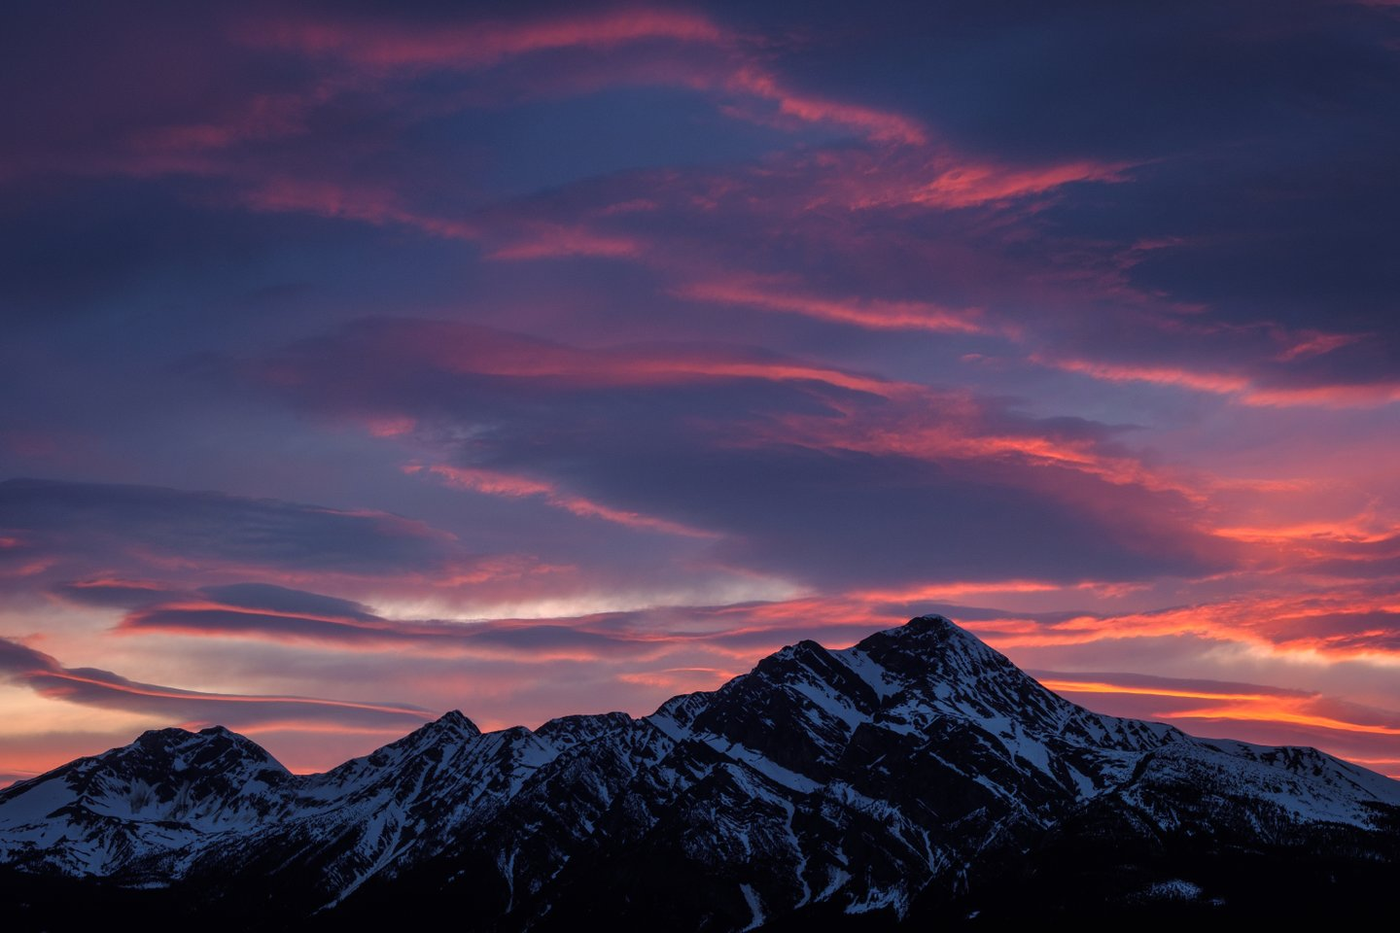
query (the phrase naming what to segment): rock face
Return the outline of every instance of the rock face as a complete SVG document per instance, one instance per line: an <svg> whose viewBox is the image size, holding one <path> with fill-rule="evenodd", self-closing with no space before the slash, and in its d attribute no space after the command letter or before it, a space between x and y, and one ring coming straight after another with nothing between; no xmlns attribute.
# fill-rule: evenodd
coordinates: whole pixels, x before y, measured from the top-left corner
<svg viewBox="0 0 1400 933"><path fill-rule="evenodd" d="M998 886L1045 887L1051 853L1069 853L1084 866L1109 849L1140 866L1136 875L1117 861L1099 900L1116 904L1226 904L1207 880L1176 877L1189 853L1296 853L1298 860L1330 855L1395 867L1400 783L1313 750L1196 739L1168 726L1094 714L1049 692L995 651L942 617L927 615L836 652L808 640L783 649L716 691L679 696L640 720L620 713L558 718L533 731L521 727L484 734L456 711L373 753L320 775L293 776L253 742L223 729L150 731L128 746L74 762L0 793L0 860L8 876L52 882L55 891L98 890L95 902L140 890L142 909L167 910L234 926L396 915L404 903L446 905L468 930L561 929L591 916L681 930L742 930L762 925L884 923L935 913L1007 912Z"/></svg>

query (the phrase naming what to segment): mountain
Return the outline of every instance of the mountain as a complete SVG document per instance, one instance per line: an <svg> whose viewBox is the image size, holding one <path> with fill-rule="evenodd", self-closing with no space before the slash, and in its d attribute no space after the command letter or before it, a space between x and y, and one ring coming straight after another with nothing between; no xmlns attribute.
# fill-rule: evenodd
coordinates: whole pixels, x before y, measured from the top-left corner
<svg viewBox="0 0 1400 933"><path fill-rule="evenodd" d="M449 910L467 930L562 930L592 918L675 930L838 929L1141 912L1256 916L1281 902L1277 879L1300 878L1285 916L1364 903L1400 866L1400 783L1311 749L1197 739L1166 725L1094 714L1046 690L1000 654L941 616L924 616L835 652L808 640L783 649L715 691L678 696L640 720L621 713L559 718L538 728L483 733L456 711L369 755L316 775L292 775L253 742L224 729L152 731L130 744L0 790L0 894L19 907L14 928L63 928L118 909L221 928L391 923L409 909Z"/></svg>

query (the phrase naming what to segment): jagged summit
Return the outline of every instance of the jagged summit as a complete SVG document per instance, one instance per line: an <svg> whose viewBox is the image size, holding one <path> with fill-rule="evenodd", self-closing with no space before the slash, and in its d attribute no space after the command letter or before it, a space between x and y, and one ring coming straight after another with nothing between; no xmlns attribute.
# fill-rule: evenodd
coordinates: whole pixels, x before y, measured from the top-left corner
<svg viewBox="0 0 1400 933"><path fill-rule="evenodd" d="M934 614L913 617L902 625L876 632L857 643L856 647L864 650L869 646L878 644L887 645L899 651L924 655L933 652L971 653L981 656L994 655L1001 656L970 632L964 629L945 616Z"/></svg>
<svg viewBox="0 0 1400 933"><path fill-rule="evenodd" d="M641 719L619 712L558 717L540 726L484 733L454 709L395 742L320 775L291 775L252 741L222 728L150 731L128 745L0 791L0 865L37 874L104 877L132 885L173 884L230 909L277 910L281 919L327 909L398 915L405 878L415 898L472 905L471 916L495 931L563 928L580 918L607 915L637 927L747 929L766 920L814 911L825 917L879 911L902 917L932 891L968 890L969 878L1003 860L1025 858L1082 827L1112 826L1111 846L1140 838L1157 853L1171 839L1211 838L1218 845L1299 847L1298 851L1376 852L1385 826L1400 825L1400 784L1319 753L1195 739L1168 726L1094 714L1048 691L1001 655L942 615L927 615L835 651L807 639L780 650L714 691L677 696Z"/></svg>
<svg viewBox="0 0 1400 933"><path fill-rule="evenodd" d="M466 716L459 710L454 709L445 713L436 720L421 728L438 732L451 732L463 735L480 735L481 731L471 719Z"/></svg>
<svg viewBox="0 0 1400 933"><path fill-rule="evenodd" d="M482 733L473 721L457 710L452 710L435 719L428 722L401 738L375 751L372 755L380 755L395 750L410 750L446 744L459 744L464 741L479 737Z"/></svg>
<svg viewBox="0 0 1400 933"><path fill-rule="evenodd" d="M926 614L912 618L903 625L886 631L928 631L926 630L957 632L964 632L964 630L947 617L940 614Z"/></svg>
<svg viewBox="0 0 1400 933"><path fill-rule="evenodd" d="M212 728L225 729L221 726L215 727L197 732L178 726L143 731L135 741L149 746L164 746L172 743L181 742L206 732L213 734Z"/></svg>
<svg viewBox="0 0 1400 933"><path fill-rule="evenodd" d="M227 766L236 760L256 766L285 770L266 750L252 740L221 725L213 725L196 731L175 727L146 731L128 746L118 747L94 757L78 760L112 768L137 757L150 762L170 762L173 766L182 768L193 763L218 762Z"/></svg>

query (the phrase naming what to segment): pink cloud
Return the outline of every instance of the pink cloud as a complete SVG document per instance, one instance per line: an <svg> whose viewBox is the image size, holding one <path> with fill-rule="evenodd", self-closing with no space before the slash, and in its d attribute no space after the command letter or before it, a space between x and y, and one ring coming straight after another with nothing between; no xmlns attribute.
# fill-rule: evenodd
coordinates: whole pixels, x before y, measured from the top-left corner
<svg viewBox="0 0 1400 933"><path fill-rule="evenodd" d="M582 227L557 224L534 224L528 226L510 241L490 251L489 257L498 260L528 260L579 256L613 258L637 258L644 249L638 241L626 237L601 234Z"/></svg>
<svg viewBox="0 0 1400 933"><path fill-rule="evenodd" d="M794 92L784 87L776 76L754 65L743 65L724 82L727 87L776 103L780 115L811 123L833 123L855 129L874 142L900 144L908 146L924 146L928 141L927 132L917 121L895 113Z"/></svg>
<svg viewBox="0 0 1400 933"><path fill-rule="evenodd" d="M660 40L714 44L724 41L727 34L706 17L679 11L638 8L593 14L517 21L481 21L459 24L439 23L417 27L377 20L287 20L246 23L239 36L249 44L282 48L312 55L332 55L363 65L388 68L429 67L465 70L489 67L509 58L540 52L578 47L608 49L631 43Z"/></svg>
<svg viewBox="0 0 1400 933"><path fill-rule="evenodd" d="M1289 347L1274 358L1282 362L1327 354L1342 347L1356 343L1364 339L1364 334L1326 333L1315 331L1305 331L1294 336Z"/></svg>
<svg viewBox="0 0 1400 933"><path fill-rule="evenodd" d="M1242 399L1246 404L1259 407L1292 407L1299 406L1342 409L1347 408L1378 408L1400 401L1400 382L1378 382L1367 384L1337 384L1290 387L1258 387L1246 394Z"/></svg>
<svg viewBox="0 0 1400 933"><path fill-rule="evenodd" d="M943 208L964 208L1042 194L1068 184L1087 182L1111 183L1124 181L1123 171L1132 166L1126 163L1100 163L1089 161L1077 161L1068 163L1022 168L989 164L963 163L943 171L927 183L906 193L908 202Z"/></svg>
<svg viewBox="0 0 1400 933"><path fill-rule="evenodd" d="M971 334L996 332L984 323L977 309L950 309L930 302L914 301L894 301L854 298L834 298L785 290L777 284L769 285L758 280L738 278L694 282L679 286L672 291L679 296L693 300L756 308L762 310L803 315L813 318L877 329L904 329Z"/></svg>
<svg viewBox="0 0 1400 933"><path fill-rule="evenodd" d="M369 337L373 331L380 365L392 368L398 365L430 366L443 372L525 378L580 385L621 386L675 385L707 380L750 379L778 382L812 382L837 388L882 395L897 390L897 386L885 380L799 360L703 346L671 345L649 348L626 347L583 349L482 327L437 321L391 322L369 322L345 339L352 342ZM263 366L260 373L274 383L291 386L304 383L310 376L291 359Z"/></svg>
<svg viewBox="0 0 1400 933"><path fill-rule="evenodd" d="M744 95L776 106L777 116L801 123L829 123L849 128L874 142L918 146L927 143L927 133L917 121L897 113L794 91L763 64L752 48L754 41L701 15L682 11L639 8L598 13L511 21L500 20L409 26L399 23L348 19L288 20L245 24L239 37L250 45L277 48L317 57L331 56L358 66L386 71L429 70L467 71L488 69L514 58L542 53L584 50L617 54L622 48L664 43L706 47L717 53L706 61L686 63L674 58L661 68L642 58L640 67L625 61L609 61L610 74L600 75L595 71L564 72L554 80L579 92L614 83L676 84L701 90ZM735 116L765 119L743 108L729 108Z"/></svg>
<svg viewBox="0 0 1400 933"><path fill-rule="evenodd" d="M1095 379L1112 382L1141 382L1159 385L1176 386L1217 394L1237 394L1246 392L1250 388L1251 382L1243 377L1217 373L1201 372L1181 368L1165 366L1124 365L1098 362L1080 359L1049 359L1036 355L1032 360L1059 369L1088 376Z"/></svg>
<svg viewBox="0 0 1400 933"><path fill-rule="evenodd" d="M416 211L404 206L401 196L389 187L377 187L359 184L346 184L326 179L276 177L250 184L239 196L241 202L252 211L281 213L294 212L379 225L400 224L420 230L433 236L450 239L477 240L484 235L480 227L465 220L438 217Z"/></svg>
<svg viewBox="0 0 1400 933"><path fill-rule="evenodd" d="M1363 384L1329 384L1305 386L1266 386L1247 376L1172 366L1110 363L1071 358L1053 358L1036 354L1031 361L1069 372L1077 373L1099 380L1117 383L1134 382L1185 388L1195 391L1232 397L1244 406L1263 407L1376 408L1400 401L1400 383L1382 382ZM1338 339L1330 342L1329 349L1347 345L1356 340Z"/></svg>
<svg viewBox="0 0 1400 933"><path fill-rule="evenodd" d="M594 518L635 529L689 537L709 538L718 537L716 533L690 527L663 519L609 507L580 496L564 493L553 483L486 469L456 467L438 464L426 468L428 473L441 477L450 485L487 494L514 498L537 497L551 505L581 517ZM408 467L409 472L417 472L421 467Z"/></svg>

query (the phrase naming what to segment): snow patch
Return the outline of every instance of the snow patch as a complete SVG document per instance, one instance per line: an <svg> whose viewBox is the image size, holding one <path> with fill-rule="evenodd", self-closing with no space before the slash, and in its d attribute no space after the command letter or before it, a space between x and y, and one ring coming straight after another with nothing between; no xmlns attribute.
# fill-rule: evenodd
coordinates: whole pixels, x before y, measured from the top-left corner
<svg viewBox="0 0 1400 933"><path fill-rule="evenodd" d="M746 883L740 885L740 889L751 912L751 920L748 926L742 928L746 931L755 929L761 926L766 920L760 897L750 885Z"/></svg>

